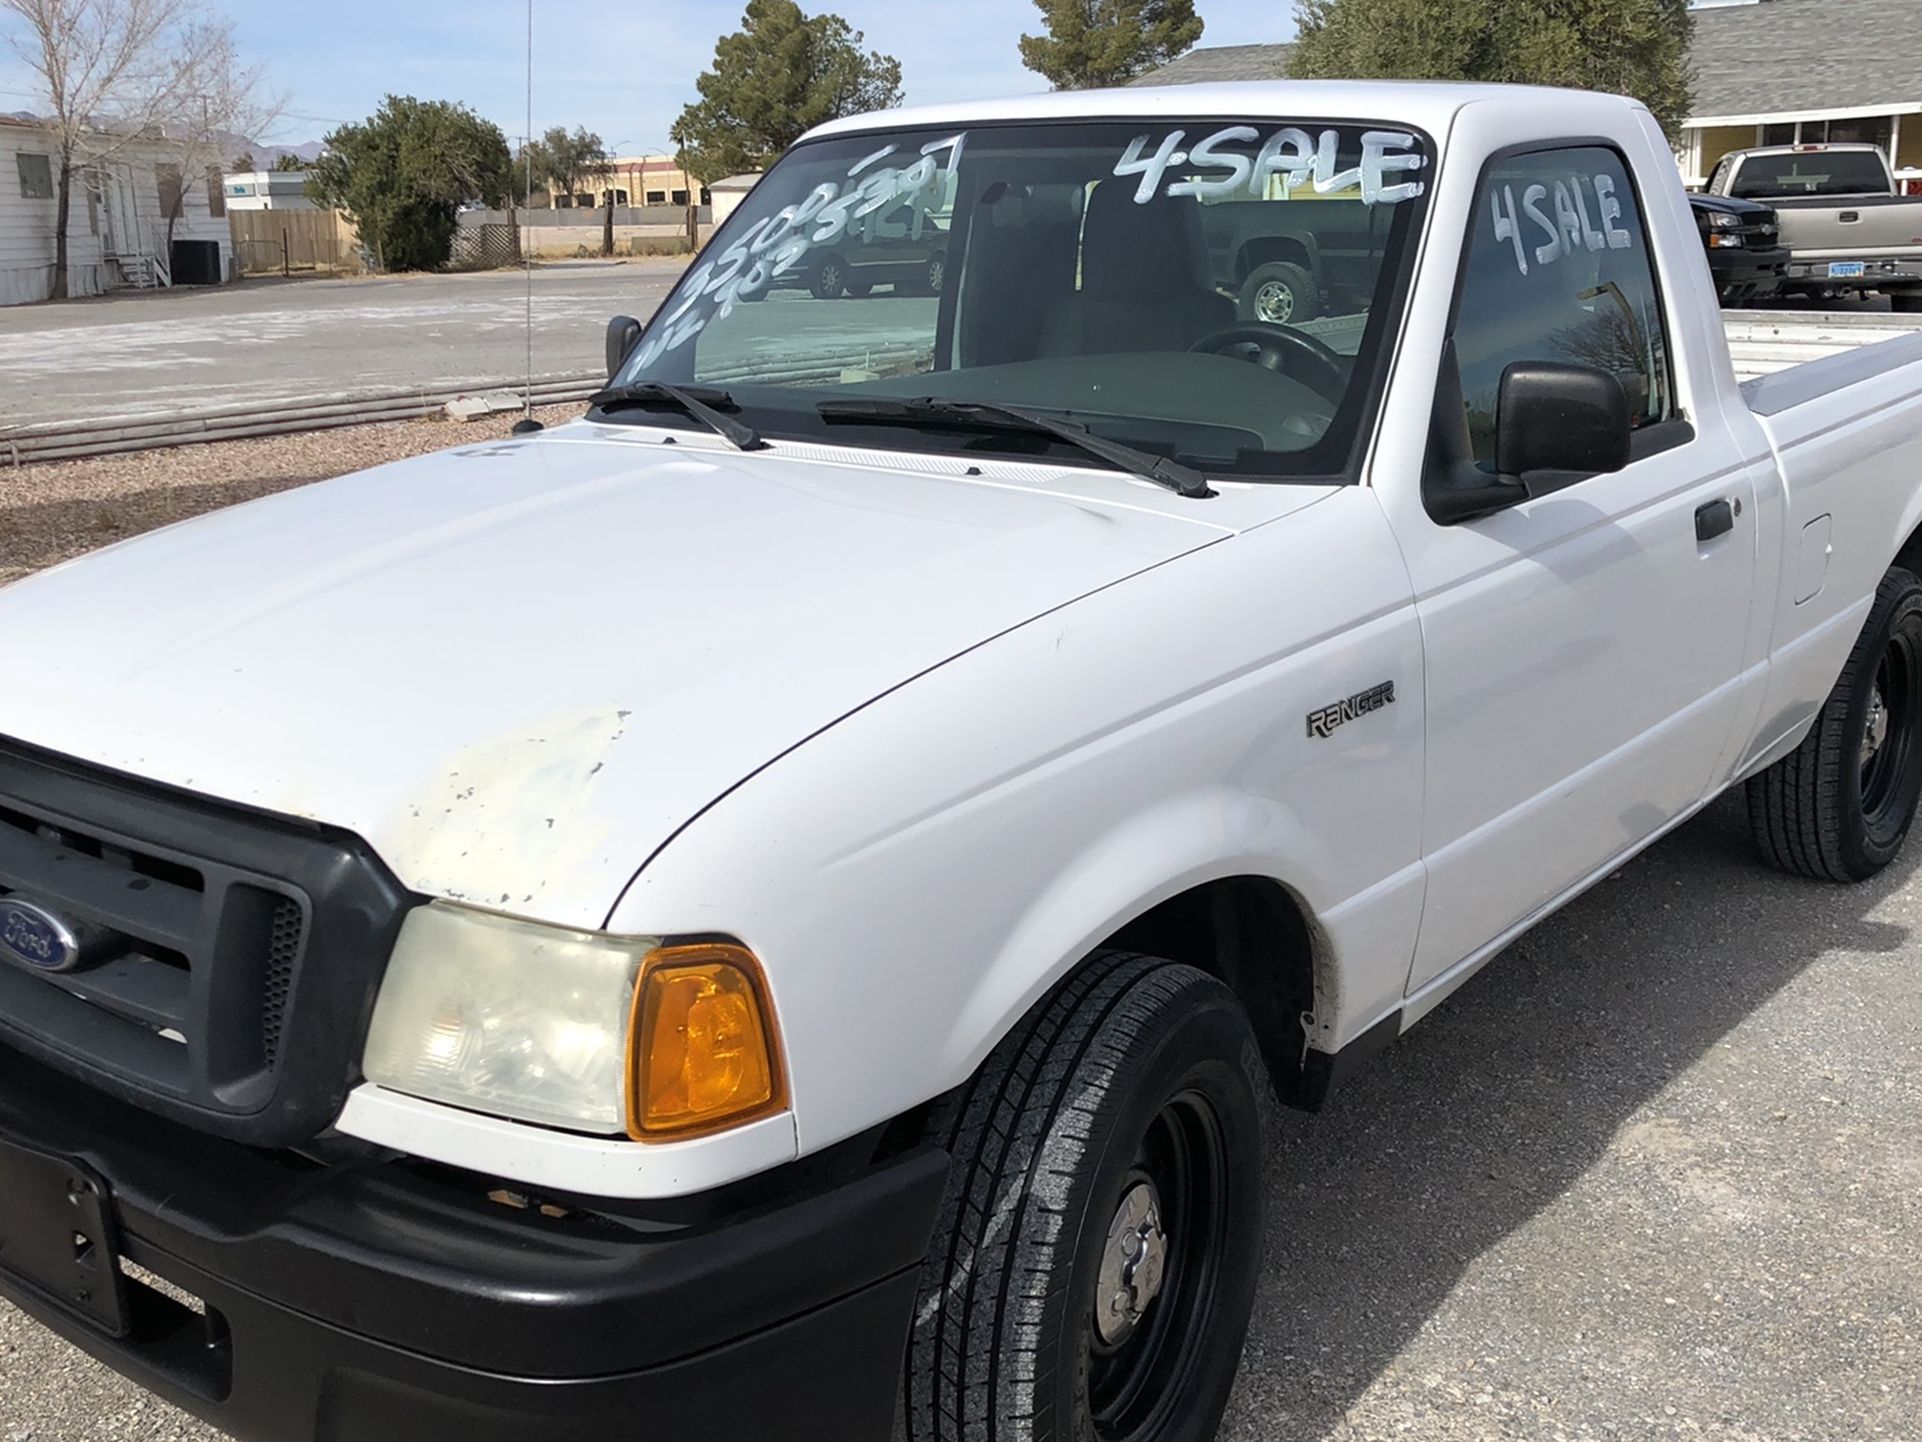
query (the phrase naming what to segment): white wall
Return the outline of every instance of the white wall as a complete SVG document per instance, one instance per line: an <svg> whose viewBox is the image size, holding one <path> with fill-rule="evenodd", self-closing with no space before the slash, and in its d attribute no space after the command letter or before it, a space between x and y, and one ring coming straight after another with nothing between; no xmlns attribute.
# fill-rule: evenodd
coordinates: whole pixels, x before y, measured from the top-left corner
<svg viewBox="0 0 1922 1442"><path fill-rule="evenodd" d="M57 167L52 136L42 129L0 123L0 305L45 300L50 294L55 253L54 236L57 207ZM120 268L105 255L101 238L107 221L89 201L89 191L75 175L68 223L70 290L73 295L92 295L121 286ZM165 245L166 231L160 203L156 163L173 159L178 153L164 142L146 142L124 148L114 160L131 175L135 220L150 246L158 250ZM221 246L223 276L231 276L231 239L227 219L210 215L205 177L194 177L185 197L183 213L174 226L174 240L217 241ZM22 152L48 155L55 174L56 198L32 199L22 196L16 155Z"/></svg>

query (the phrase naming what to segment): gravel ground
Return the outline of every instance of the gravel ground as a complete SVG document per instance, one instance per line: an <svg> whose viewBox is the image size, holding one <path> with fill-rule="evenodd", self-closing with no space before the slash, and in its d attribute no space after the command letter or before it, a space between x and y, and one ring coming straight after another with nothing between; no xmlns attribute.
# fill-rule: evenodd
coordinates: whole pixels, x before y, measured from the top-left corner
<svg viewBox="0 0 1922 1442"><path fill-rule="evenodd" d="M1851 889L1788 880L1759 866L1735 801L1722 802L1521 940L1315 1116L1278 1116L1268 1170L1272 1217L1251 1341L1223 1434L1224 1442L1508 1442L1845 1442L1922 1439L1922 903L1916 843L1879 880ZM0 565L17 571L207 507L490 432L416 424L0 472ZM214 1442L218 1435L143 1393L0 1305L0 1442Z"/></svg>
<svg viewBox="0 0 1922 1442"><path fill-rule="evenodd" d="M314 481L450 446L509 434L517 413L470 423L422 420L150 451L130 455L0 468L0 584L56 562L196 514ZM538 409L536 416L550 425L579 416L583 406Z"/></svg>

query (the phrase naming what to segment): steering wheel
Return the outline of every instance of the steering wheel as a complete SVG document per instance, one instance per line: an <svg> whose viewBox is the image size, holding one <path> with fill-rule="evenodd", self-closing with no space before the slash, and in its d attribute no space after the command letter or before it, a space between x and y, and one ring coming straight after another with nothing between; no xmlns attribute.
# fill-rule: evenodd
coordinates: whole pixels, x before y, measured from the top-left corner
<svg viewBox="0 0 1922 1442"><path fill-rule="evenodd" d="M1250 320L1204 335L1189 346L1191 352L1220 354L1236 347L1254 347L1253 362L1263 368L1289 374L1328 401L1339 404L1348 387L1348 372L1342 358L1320 339L1288 325Z"/></svg>

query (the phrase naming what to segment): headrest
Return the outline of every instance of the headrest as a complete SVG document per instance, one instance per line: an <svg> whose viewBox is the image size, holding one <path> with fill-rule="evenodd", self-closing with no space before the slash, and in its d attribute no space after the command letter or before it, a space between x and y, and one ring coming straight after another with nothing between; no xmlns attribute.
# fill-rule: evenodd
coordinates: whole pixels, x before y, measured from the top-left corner
<svg viewBox="0 0 1922 1442"><path fill-rule="evenodd" d="M1142 204L1135 201L1136 182L1131 178L1110 178L1096 184L1090 195L1083 227L1081 289L1086 296L1105 299L1160 300L1193 295L1196 291L1209 289L1199 204L1191 197L1157 196Z"/></svg>

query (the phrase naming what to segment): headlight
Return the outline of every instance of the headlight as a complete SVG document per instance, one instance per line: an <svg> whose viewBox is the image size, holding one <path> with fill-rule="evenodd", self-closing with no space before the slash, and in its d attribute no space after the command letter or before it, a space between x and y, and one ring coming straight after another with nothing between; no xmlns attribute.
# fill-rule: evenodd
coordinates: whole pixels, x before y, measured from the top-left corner
<svg viewBox="0 0 1922 1442"><path fill-rule="evenodd" d="M1710 248L1744 248L1744 238L1739 235L1711 234L1708 238L1708 244Z"/></svg>
<svg viewBox="0 0 1922 1442"><path fill-rule="evenodd" d="M437 901L413 910L405 920L376 1003L362 1065L367 1079L398 1092L508 1118L581 1131L653 1140L676 1139L740 1124L786 1106L776 1036L759 965L746 949L725 944L664 947L655 939L576 932Z"/></svg>
<svg viewBox="0 0 1922 1442"><path fill-rule="evenodd" d="M1710 226L1717 229L1731 229L1738 228L1741 224L1741 217L1735 214L1723 212L1711 212L1708 218Z"/></svg>

